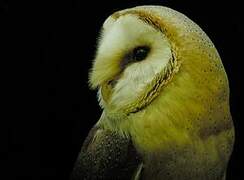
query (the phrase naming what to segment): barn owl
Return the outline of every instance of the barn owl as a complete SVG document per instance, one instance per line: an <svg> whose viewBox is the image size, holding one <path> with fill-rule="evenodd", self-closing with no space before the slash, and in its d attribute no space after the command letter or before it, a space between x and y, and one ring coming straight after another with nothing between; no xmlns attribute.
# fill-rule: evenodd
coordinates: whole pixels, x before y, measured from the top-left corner
<svg viewBox="0 0 244 180"><path fill-rule="evenodd" d="M229 91L228 80L218 52L209 38L200 27L184 15L172 9L161 6L140 6L123 10L114 13L106 19L103 25L94 62L89 75L89 81L91 88L98 89L98 97L100 105L103 110L100 118L91 130L82 147L70 179L132 179L155 180L224 180L229 159L231 154L234 141L234 129L229 106Z"/></svg>

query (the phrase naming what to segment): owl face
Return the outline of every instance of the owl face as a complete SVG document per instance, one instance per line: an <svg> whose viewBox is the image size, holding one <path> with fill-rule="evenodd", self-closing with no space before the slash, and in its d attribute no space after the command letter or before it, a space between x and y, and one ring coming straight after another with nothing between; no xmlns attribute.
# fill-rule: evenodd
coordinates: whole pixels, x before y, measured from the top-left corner
<svg viewBox="0 0 244 180"><path fill-rule="evenodd" d="M132 111L136 111L145 105L145 101L150 101L151 96L159 90L159 81L163 79L166 75L168 70L172 64L173 56L171 48L171 44L161 29L157 28L148 22L146 20L134 15L128 14L115 19L112 16L105 21L99 42L97 53L90 76L90 82L92 87L98 87L100 100L103 107L110 107L119 110ZM150 97L147 100L146 96Z"/></svg>
<svg viewBox="0 0 244 180"><path fill-rule="evenodd" d="M169 8L153 6L141 6L116 12L109 17L104 23L99 40L96 54L90 74L89 83L92 88L98 88L98 93L101 107L108 112L115 112L112 114L126 114L137 113L143 109L148 110L148 106L156 103L155 107L160 108L159 112L187 113L192 114L193 108L186 109L182 108L194 105L196 117L204 109L214 109L217 111L216 103L221 104L228 103L229 95L228 80L218 53L211 41L199 26L182 14Z"/></svg>

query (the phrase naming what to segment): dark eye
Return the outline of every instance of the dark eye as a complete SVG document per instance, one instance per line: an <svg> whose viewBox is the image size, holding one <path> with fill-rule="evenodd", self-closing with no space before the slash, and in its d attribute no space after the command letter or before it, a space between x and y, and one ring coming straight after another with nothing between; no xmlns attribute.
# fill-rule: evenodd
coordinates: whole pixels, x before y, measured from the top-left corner
<svg viewBox="0 0 244 180"><path fill-rule="evenodd" d="M150 48L146 46L141 46L139 47L138 47L133 50L133 59L137 61L139 61L144 60L147 56L150 50Z"/></svg>

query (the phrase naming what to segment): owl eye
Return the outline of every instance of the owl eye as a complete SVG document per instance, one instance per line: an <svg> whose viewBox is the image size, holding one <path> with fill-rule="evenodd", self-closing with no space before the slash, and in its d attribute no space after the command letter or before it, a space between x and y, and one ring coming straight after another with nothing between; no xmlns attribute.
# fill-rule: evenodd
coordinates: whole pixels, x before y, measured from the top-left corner
<svg viewBox="0 0 244 180"><path fill-rule="evenodd" d="M150 50L150 48L146 46L139 46L141 47L136 47L133 51L133 59L137 61L141 61L145 59L147 56Z"/></svg>

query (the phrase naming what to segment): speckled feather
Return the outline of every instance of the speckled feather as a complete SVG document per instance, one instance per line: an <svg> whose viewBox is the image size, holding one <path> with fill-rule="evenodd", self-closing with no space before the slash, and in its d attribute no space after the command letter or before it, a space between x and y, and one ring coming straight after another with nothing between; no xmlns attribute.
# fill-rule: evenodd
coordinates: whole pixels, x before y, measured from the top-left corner
<svg viewBox="0 0 244 180"><path fill-rule="evenodd" d="M96 127L94 127L90 132L83 145L80 153L78 157L76 162L75 167L71 176L71 180L86 180L109 179L118 179L122 180L129 179L134 176L137 168L141 162L141 158L134 147L131 140L127 138L123 138L115 132L113 132Z"/></svg>

